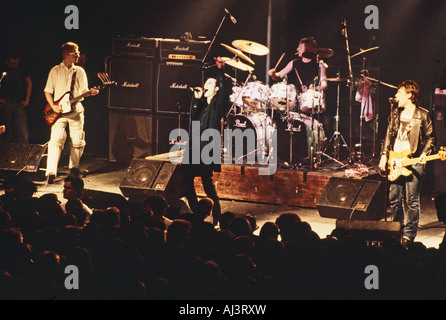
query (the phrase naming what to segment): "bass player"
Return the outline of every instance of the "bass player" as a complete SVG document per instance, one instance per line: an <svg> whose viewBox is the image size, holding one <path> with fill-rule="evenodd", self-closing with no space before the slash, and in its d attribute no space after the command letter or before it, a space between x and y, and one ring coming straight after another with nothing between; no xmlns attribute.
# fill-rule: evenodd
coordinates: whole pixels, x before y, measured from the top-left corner
<svg viewBox="0 0 446 320"><path fill-rule="evenodd" d="M51 127L51 133L50 140L48 144L48 152L46 174L48 183L52 184L57 174L58 164L67 136L66 128L69 127L70 143L70 152L69 169L75 168L79 169L80 160L86 144L85 140L84 123L84 109L81 103L79 102L71 106L71 110L65 111L57 104L55 99L59 99L69 92L71 97L77 96L88 91L88 80L84 69L76 64L79 62L80 53L78 45L72 42L68 42L62 45L61 50L63 61L50 70L44 92L46 100L54 112L61 114ZM92 96L99 94L99 89L95 87L90 90Z"/></svg>

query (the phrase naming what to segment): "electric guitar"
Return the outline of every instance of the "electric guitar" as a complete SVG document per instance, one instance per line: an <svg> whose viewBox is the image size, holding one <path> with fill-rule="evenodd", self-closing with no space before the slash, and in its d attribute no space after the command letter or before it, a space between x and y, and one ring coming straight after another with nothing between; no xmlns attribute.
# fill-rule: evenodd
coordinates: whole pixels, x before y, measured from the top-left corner
<svg viewBox="0 0 446 320"><path fill-rule="evenodd" d="M415 164L419 162L420 158L407 158L411 154L410 150L405 150L401 152L390 151L389 155L389 159L387 164L388 178L389 181L394 181L401 176L410 176L413 172L406 167ZM446 159L446 152L444 147L441 147L439 152L437 154L431 155L425 157L425 162L438 159L440 159L443 161Z"/></svg>
<svg viewBox="0 0 446 320"><path fill-rule="evenodd" d="M54 102L54 104L62 108L62 112L58 113L53 110L50 104L47 104L44 109L44 118L47 124L51 126L64 114L67 114L73 111L76 103L82 99L91 95L91 90L90 90L76 97L70 98L69 96L70 92L66 92L60 99ZM107 87L112 85L116 85L116 82L110 81L107 74L99 72L97 75L101 80L103 84L101 87L98 87L100 90Z"/></svg>

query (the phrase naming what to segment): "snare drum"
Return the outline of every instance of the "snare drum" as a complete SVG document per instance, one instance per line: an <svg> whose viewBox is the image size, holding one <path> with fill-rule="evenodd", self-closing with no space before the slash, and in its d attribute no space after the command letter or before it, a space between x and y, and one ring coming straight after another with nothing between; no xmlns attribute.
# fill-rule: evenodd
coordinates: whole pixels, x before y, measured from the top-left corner
<svg viewBox="0 0 446 320"><path fill-rule="evenodd" d="M242 93L242 99L245 104L245 107L248 106L251 112L264 112L271 92L269 86L259 81L253 81L255 82L250 82L243 88Z"/></svg>
<svg viewBox="0 0 446 320"><path fill-rule="evenodd" d="M288 106L289 110L296 111L297 101L296 99L297 95L297 91L295 86L291 84L286 84L282 82L274 84L271 88L270 101L271 107L282 111L287 111L287 100L288 102Z"/></svg>
<svg viewBox="0 0 446 320"><path fill-rule="evenodd" d="M240 108L241 109L240 112L236 112L237 114L239 113L243 113L243 108L242 91L242 87L240 86L233 86L232 89L232 93L229 98L232 104L235 104L235 106Z"/></svg>
<svg viewBox="0 0 446 320"><path fill-rule="evenodd" d="M324 92L322 91L316 91L313 89L309 89L305 92L303 92L299 95L298 100L300 109L302 112L312 114L310 113L315 112L317 113L319 111L320 113L324 112L326 108L325 105L325 99Z"/></svg>

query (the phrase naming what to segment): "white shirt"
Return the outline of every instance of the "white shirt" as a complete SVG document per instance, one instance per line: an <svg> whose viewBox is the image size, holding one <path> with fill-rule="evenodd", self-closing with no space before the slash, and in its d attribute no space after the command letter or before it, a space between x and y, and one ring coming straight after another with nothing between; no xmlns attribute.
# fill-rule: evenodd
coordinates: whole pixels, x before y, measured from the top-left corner
<svg viewBox="0 0 446 320"><path fill-rule="evenodd" d="M76 97L82 94L86 90L88 90L88 82L85 70L79 66L74 65L69 69L63 62L55 66L50 70L47 81L44 91L53 95L54 101L58 100L66 93L71 91L72 76L74 71L76 70L76 79L75 84L73 90L73 96ZM81 112L85 110L82 105L79 101L76 105L75 112Z"/></svg>

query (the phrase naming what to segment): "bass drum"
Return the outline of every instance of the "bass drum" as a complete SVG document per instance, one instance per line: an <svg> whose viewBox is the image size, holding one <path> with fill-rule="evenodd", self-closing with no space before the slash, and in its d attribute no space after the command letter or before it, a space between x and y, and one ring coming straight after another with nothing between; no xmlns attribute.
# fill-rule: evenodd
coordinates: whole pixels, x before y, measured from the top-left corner
<svg viewBox="0 0 446 320"><path fill-rule="evenodd" d="M322 151L327 143L327 139L323 128L323 124L318 121L319 120L314 119L310 116L301 113L295 112L290 112L289 117L295 121L299 122L304 124L305 130L307 136L307 140L308 150L310 150L311 145L315 149L318 144ZM313 135L311 134L314 130Z"/></svg>
<svg viewBox="0 0 446 320"><path fill-rule="evenodd" d="M243 136L243 139L239 139L233 138L230 144L232 147L232 156L235 157L235 161L239 161L248 156L248 155L257 160L257 150L261 150L268 154L269 148L272 147L271 137L274 128L272 118L263 113L253 113L248 115L237 115L229 116L229 126L232 131L232 137ZM236 131L240 128L241 132Z"/></svg>

